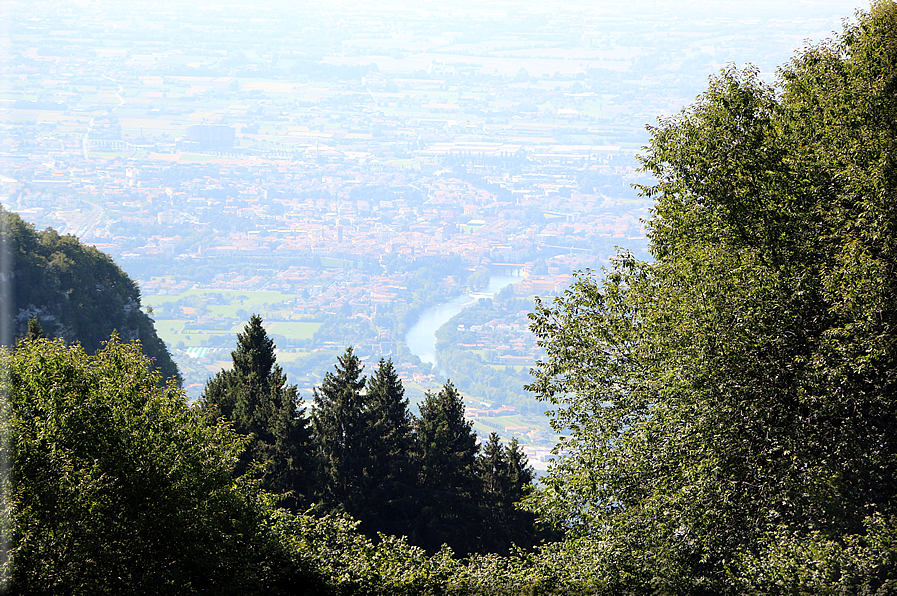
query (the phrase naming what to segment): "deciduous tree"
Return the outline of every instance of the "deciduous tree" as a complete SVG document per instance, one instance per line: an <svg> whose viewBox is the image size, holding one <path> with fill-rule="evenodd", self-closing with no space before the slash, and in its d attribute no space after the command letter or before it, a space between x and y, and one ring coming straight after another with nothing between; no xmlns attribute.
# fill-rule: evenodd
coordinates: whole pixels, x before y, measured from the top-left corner
<svg viewBox="0 0 897 596"><path fill-rule="evenodd" d="M656 125L642 162L658 183L643 190L658 202L648 228L654 262L644 263L622 254L600 281L588 271L554 304L538 302L532 325L546 351L531 388L556 406L554 428L566 436L538 506L573 531L602 542L610 581L653 586L660 591L741 591L737 578L766 567L760 552L772 552L777 544L813 537L819 544L874 544L894 531L897 461L897 274L897 168L893 148L897 132L897 6L891 1L877 2L836 40L805 51L782 69L774 87L763 83L755 69L726 69L692 107ZM880 562L881 577L866 577L872 591L894 573L893 562Z"/></svg>
<svg viewBox="0 0 897 596"><path fill-rule="evenodd" d="M251 482L232 480L233 464L245 444L226 424L209 425L187 405L183 392L171 385L160 391L160 378L136 344L121 344L115 336L93 357L77 345L67 345L61 340L26 340L0 355L9 380L3 432L9 437L15 468L7 503L14 540L2 572L11 593L110 594L133 593L269 593L274 587L273 567L284 573L289 559L266 529L266 499Z"/></svg>

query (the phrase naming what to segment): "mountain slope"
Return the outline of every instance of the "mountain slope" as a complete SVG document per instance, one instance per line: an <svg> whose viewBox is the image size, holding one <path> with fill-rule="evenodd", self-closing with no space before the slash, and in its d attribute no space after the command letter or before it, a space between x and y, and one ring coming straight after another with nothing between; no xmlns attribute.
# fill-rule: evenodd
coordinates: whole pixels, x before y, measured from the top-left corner
<svg viewBox="0 0 897 596"><path fill-rule="evenodd" d="M95 248L82 244L75 236L62 236L50 228L39 232L17 215L0 208L0 239L9 252L0 279L7 278L12 282L0 290L0 305L8 326L15 338L23 335L27 329L29 319L36 317L47 334L71 342L78 341L90 353L96 352L115 330L123 341L141 341L145 354L155 360L155 365L165 377L181 377L163 341L157 336L152 321L140 308L140 294L138 286L105 254Z"/></svg>

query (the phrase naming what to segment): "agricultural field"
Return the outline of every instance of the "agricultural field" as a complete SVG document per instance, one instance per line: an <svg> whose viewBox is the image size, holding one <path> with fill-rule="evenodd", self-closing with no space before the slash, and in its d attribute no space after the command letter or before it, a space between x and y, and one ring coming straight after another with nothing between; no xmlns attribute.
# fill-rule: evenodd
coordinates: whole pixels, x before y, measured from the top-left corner
<svg viewBox="0 0 897 596"><path fill-rule="evenodd" d="M291 307L296 295L270 291L246 291L207 289L189 289L175 294L143 296L144 308L154 317L157 333L166 342L185 379L185 384L191 397L197 397L208 376L229 365L231 351L235 345L237 335L242 329L251 314L259 313L265 321L267 331L277 344L285 345L311 340L322 323L304 319L306 315L296 315ZM308 354L306 350L284 347L278 350L278 359L285 367Z"/></svg>

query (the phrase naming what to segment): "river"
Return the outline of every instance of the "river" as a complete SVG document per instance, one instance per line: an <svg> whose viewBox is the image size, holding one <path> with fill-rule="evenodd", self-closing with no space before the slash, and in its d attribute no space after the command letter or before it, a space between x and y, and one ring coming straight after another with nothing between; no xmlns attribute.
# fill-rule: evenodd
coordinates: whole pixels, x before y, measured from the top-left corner
<svg viewBox="0 0 897 596"><path fill-rule="evenodd" d="M488 285L484 291L456 297L445 303L429 308L422 313L417 321L406 334L405 341L411 353L417 356L424 362L428 362L436 366L436 331L466 307L472 305L480 298L491 297L510 284L522 280L520 276L491 276Z"/></svg>

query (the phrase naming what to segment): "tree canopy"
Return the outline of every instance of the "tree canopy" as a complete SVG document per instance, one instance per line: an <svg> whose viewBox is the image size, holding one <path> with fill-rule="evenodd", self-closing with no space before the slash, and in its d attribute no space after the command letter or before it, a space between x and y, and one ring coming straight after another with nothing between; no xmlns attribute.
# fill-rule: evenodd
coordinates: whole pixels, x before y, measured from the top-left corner
<svg viewBox="0 0 897 596"><path fill-rule="evenodd" d="M36 339L20 342L13 353L4 349L2 365L9 374L9 408L4 414L4 435L9 436L14 465L8 509L3 510L13 531L14 543L3 568L3 579L14 587L12 593L70 593L117 594L131 592L180 594L254 592L272 588L261 561L286 560L275 540L265 532L264 498L250 482L232 480L233 463L245 444L224 424L208 426L198 413L188 408L183 392L175 387L159 388L160 376L148 368L148 361L135 344L122 344L115 336L93 357L77 345L67 345L61 340Z"/></svg>
<svg viewBox="0 0 897 596"><path fill-rule="evenodd" d="M160 378L136 344L123 344L114 336L98 354L89 355L78 345L66 345L62 339L22 339L14 349L0 348L0 370L6 374L8 395L0 415L0 459L15 462L13 472L0 466L0 487L5 498L0 521L4 557L0 561L0 592L11 594L230 594L251 595L444 594L511 593L521 586L551 586L540 594L581 594L582 579L564 560L564 549L557 549L537 560L519 554L515 558L475 557L460 562L447 547L432 556L398 537L380 536L376 544L358 532L358 523L340 514L316 517L276 507L277 497L266 492L252 474L236 475L241 453L251 439L233 431L234 421L220 420L211 425L206 411L188 406L183 391L170 384L161 391Z"/></svg>
<svg viewBox="0 0 897 596"><path fill-rule="evenodd" d="M552 423L564 437L542 489L528 488L531 473L519 445L502 446L493 434L480 452L460 395L449 382L420 405L420 418L410 417L401 383L388 361L366 380L360 358L349 348L315 394L312 441L322 460L327 515L317 518L280 509L262 484L278 492L281 476L256 475L252 463L292 461L283 455L298 444L289 430L304 422L293 387L287 386L259 317L253 317L238 339L233 368L210 381L202 409L188 408L183 393L171 383L163 389L137 344L123 344L115 335L97 354L41 337L42 315L18 346L0 351L0 363L10 372L0 434L9 436L0 463L15 459L14 475L0 465L0 480L12 496L0 512L0 530L13 529L15 541L0 566L0 579L16 593L117 593L128 591L190 593L455 594L708 593L891 593L897 585L897 330L897 3L881 0L834 40L802 51L768 85L755 69L726 68L692 106L656 125L641 161L657 182L641 189L657 203L648 225L653 261L644 262L622 252L602 275L584 271L560 299L537 303L532 325L547 356L537 364L531 389L555 406ZM10 218L17 258L34 259L57 277L42 283L85 301L85 289L72 286L67 238L30 234ZM473 555L491 528L528 521L512 505L527 492L530 511L565 533L565 540L526 551L510 546L528 534L494 534L510 556ZM339 509L403 520L402 501L412 505L410 541L388 536L366 539ZM45 254L32 250L34 241L65 248ZM392 505L379 511L364 504L372 496Z"/></svg>
<svg viewBox="0 0 897 596"><path fill-rule="evenodd" d="M39 328L50 337L60 337L70 342L79 341L87 351L93 353L116 331L121 339L129 341L140 340L145 353L151 357L164 378L180 378L177 368L164 343L157 335L152 320L141 308L139 287L108 256L95 248L83 244L73 235L61 235L51 229L37 231L17 215L0 207L0 240L9 251L12 282L4 287L0 302L8 305L9 327L17 337ZM33 318L37 327L31 327Z"/></svg>
<svg viewBox="0 0 897 596"><path fill-rule="evenodd" d="M764 84L755 68L726 68L692 106L650 128L652 138L641 161L657 182L641 190L657 202L647 226L653 262L641 262L621 253L601 281L586 271L561 299L537 305L532 326L546 352L530 388L557 406L552 423L567 437L536 507L579 535L600 541L608 581L674 591L739 591L779 585L811 590L838 584L850 591L875 590L894 572L894 559L875 550L895 529L897 430L897 267L897 163L893 149L897 131L897 5L878 1L835 40L805 50L780 69L775 84ZM810 544L783 557L781 545ZM815 575L792 570L824 569Z"/></svg>
<svg viewBox="0 0 897 596"><path fill-rule="evenodd" d="M416 483L415 470L410 453L413 445L412 420L404 388L391 360L380 359L377 370L368 380L364 406L366 421L364 435L365 478L361 488L364 496L364 509L359 516L368 535L378 532L396 535L407 534L408 522L415 508L414 489Z"/></svg>
<svg viewBox="0 0 897 596"><path fill-rule="evenodd" d="M338 360L334 371L326 374L320 389L314 389L314 407L312 419L316 445L322 459L324 471L325 500L332 505L340 505L350 512L356 512L363 506L360 502L365 473L364 447L367 424L367 417L363 403L363 391L367 378L362 376L363 366L351 347Z"/></svg>
<svg viewBox="0 0 897 596"><path fill-rule="evenodd" d="M434 552L444 543L463 553L475 552L483 529L476 509L481 497L481 487L475 473L476 458L478 449L472 423L464 418L464 406L461 396L449 381L438 393L427 393L424 402L420 404L420 417L415 424L416 445L415 450L420 484L427 498L421 502L421 509L411 535L412 541Z"/></svg>
<svg viewBox="0 0 897 596"><path fill-rule="evenodd" d="M310 444L310 432L304 409L299 407L299 399L296 387L286 383L286 376L276 362L275 345L264 329L261 317L254 314L237 337L237 347L232 353L233 369L218 372L206 385L200 404L212 422L222 417L231 422L238 433L249 436L248 448L240 455L240 465L234 470L237 477L248 471L259 474L264 487L269 491L286 495L287 502L292 509L307 507L318 494L318 464Z"/></svg>

